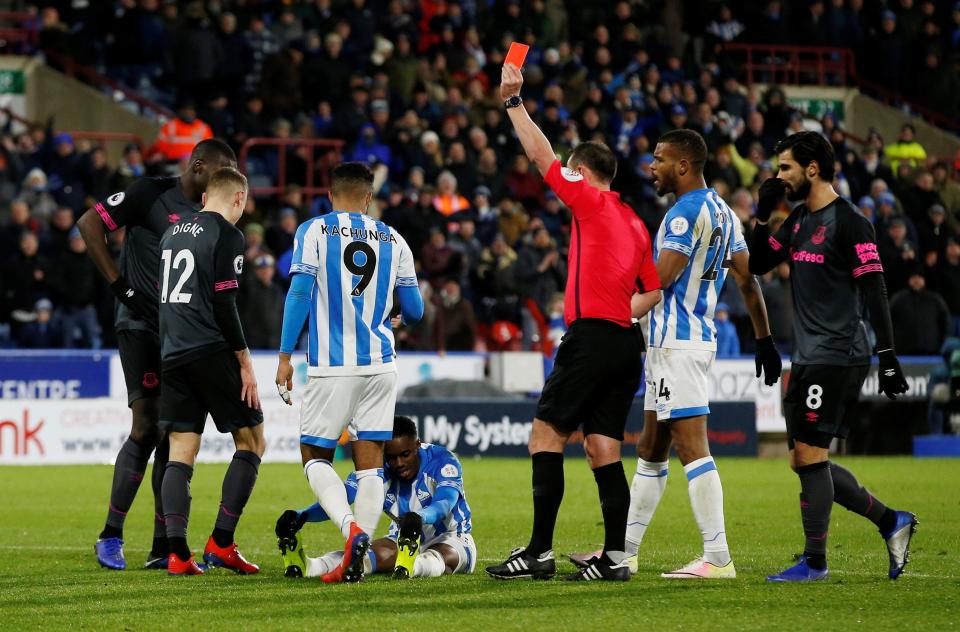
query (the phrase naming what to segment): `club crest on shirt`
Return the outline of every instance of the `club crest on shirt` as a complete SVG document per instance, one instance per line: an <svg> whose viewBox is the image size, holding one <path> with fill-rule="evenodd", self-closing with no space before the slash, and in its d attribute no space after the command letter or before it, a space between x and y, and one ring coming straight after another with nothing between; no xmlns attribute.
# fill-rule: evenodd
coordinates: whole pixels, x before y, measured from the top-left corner
<svg viewBox="0 0 960 632"><path fill-rule="evenodd" d="M811 242L817 245L821 244L825 241L826 237L826 226L820 225L811 237Z"/></svg>
<svg viewBox="0 0 960 632"><path fill-rule="evenodd" d="M575 170L563 167L561 169L561 176L566 180L570 182L577 182L583 180L583 175L579 172Z"/></svg>
<svg viewBox="0 0 960 632"><path fill-rule="evenodd" d="M238 275L242 273L243 264L244 260L244 255L239 255L234 259L233 266L236 274Z"/></svg>
<svg viewBox="0 0 960 632"><path fill-rule="evenodd" d="M681 217L675 217L669 224L669 230L672 234L681 235L687 232L689 228L689 223L685 218Z"/></svg>

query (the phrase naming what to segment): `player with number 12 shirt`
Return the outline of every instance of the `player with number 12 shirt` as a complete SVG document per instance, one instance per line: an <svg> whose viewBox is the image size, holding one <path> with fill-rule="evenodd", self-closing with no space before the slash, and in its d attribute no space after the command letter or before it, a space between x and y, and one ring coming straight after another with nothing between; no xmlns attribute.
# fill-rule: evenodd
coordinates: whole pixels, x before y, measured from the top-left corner
<svg viewBox="0 0 960 632"><path fill-rule="evenodd" d="M236 157L232 149L220 140L210 139L197 144L191 152L187 170L178 177L139 178L125 191L114 193L88 210L77 223L91 258L117 297L115 329L132 417L131 431L116 458L106 523L95 545L99 565L116 570L127 568L122 546L124 521L142 481L150 455L154 453L152 483L155 503L153 544L145 566L152 569L166 569L168 554L160 495L160 487L167 458L167 444L158 428L158 401L161 379L160 342L158 329L159 239L168 227L182 217L197 211L211 173L224 166L236 166ZM106 244L106 233L125 229L119 262L115 262Z"/></svg>
<svg viewBox="0 0 960 632"><path fill-rule="evenodd" d="M163 388L160 403L160 427L169 433L170 455L161 486L167 539L170 547L168 573L172 575L199 575L203 571L193 560L186 538L190 507L189 486L208 413L219 431L232 434L237 449L224 477L221 500L215 526L202 555L208 565L224 567L241 574L258 573L259 567L242 558L234 542L234 531L255 484L265 445L259 399L252 363L235 303L244 259L245 238L233 224L243 215L248 189L246 177L230 166L215 171L203 196L204 209L185 216L166 230L160 241L160 323Z"/></svg>

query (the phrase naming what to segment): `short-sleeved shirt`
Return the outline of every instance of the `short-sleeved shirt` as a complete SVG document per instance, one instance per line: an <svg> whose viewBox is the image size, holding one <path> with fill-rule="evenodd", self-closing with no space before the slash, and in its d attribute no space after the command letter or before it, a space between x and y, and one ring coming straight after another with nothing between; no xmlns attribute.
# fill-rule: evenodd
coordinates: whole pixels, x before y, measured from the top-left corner
<svg viewBox="0 0 960 632"><path fill-rule="evenodd" d="M770 247L790 264L792 293L796 314L794 323L795 343L792 359L793 364L855 366L869 364L871 351L863 318L865 309L864 298L855 280L863 275L883 272L872 224L847 200L839 198L817 212L812 212L804 205L798 206L769 240Z"/></svg>
<svg viewBox="0 0 960 632"><path fill-rule="evenodd" d="M159 289L159 240L168 227L183 217L199 210L201 206L187 199L181 190L178 177L161 178L139 178L125 191L115 193L93 206L109 232L126 227L123 245L119 261L119 271L131 287L157 301ZM155 325L143 320L122 303L117 301L115 315L115 330L145 330L157 333Z"/></svg>
<svg viewBox="0 0 960 632"><path fill-rule="evenodd" d="M179 222L168 228L160 240L160 310L161 358L164 368L172 368L225 349L229 346L214 317L213 303L215 292L237 291L244 259L245 240L242 233L222 216L214 212L195 212L180 218Z"/></svg>
<svg viewBox="0 0 960 632"><path fill-rule="evenodd" d="M419 449L420 468L414 481L405 481L394 477L389 467L384 469L385 498L383 508L387 513L398 517L408 512L422 509L429 506L437 490L443 487L449 487L458 491L458 498L451 511L434 524L424 524L423 542L428 542L439 536L449 533L459 535L470 533L472 528L471 511L466 498L462 475L462 467L456 456L445 447L421 442ZM357 484L355 474L351 474L346 481L349 497L354 495ZM397 524L391 522L388 537L396 539L398 532Z"/></svg>
<svg viewBox="0 0 960 632"><path fill-rule="evenodd" d="M335 212L306 221L297 229L290 269L291 274L307 274L315 278L308 328L308 376L373 375L396 370L394 336L389 322L395 287L417 287L417 279L412 252L400 234L385 223L359 213Z"/></svg>
<svg viewBox="0 0 960 632"><path fill-rule="evenodd" d="M648 338L650 347L716 350L717 339L714 312L727 275L732 256L736 253L747 249L740 221L714 189L704 188L691 191L679 197L676 203L667 213L658 231L654 246L654 258L658 260L663 250L674 250L690 258L679 277L663 290L663 300L654 307L649 322Z"/></svg>
<svg viewBox="0 0 960 632"><path fill-rule="evenodd" d="M608 320L625 327L631 324L631 298L636 291L645 292L661 288L654 263L649 233L634 211L621 200L617 192L601 191L587 183L579 172L562 167L559 161L553 161L545 176L545 181L563 202L571 209L573 223L568 260L568 280L565 292L564 319L567 325L582 317Z"/></svg>

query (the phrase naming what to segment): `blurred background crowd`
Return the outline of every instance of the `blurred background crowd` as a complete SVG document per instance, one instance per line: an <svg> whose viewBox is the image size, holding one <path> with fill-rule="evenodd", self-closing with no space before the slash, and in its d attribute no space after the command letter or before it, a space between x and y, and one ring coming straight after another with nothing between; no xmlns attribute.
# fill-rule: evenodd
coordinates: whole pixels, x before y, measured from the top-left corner
<svg viewBox="0 0 960 632"><path fill-rule="evenodd" d="M671 200L657 196L649 170L657 136L676 127L694 128L706 138L710 154L705 176L750 231L758 184L775 173L774 144L801 128L821 130L837 150L837 190L875 222L900 355L935 354L960 323L960 157L929 156L911 128L873 130L863 145L852 142L835 114L811 120L791 108L781 88L749 86L723 47L730 42L803 44L850 48L857 52L858 72L948 117L959 117L960 3L904 0L810 0L751 2L417 0L274 2L252 0L79 2L66 0L33 5L36 51L55 51L98 69L177 113L147 152L128 145L119 164L109 164L104 149L56 130L55 121L18 130L9 120L0 134L0 346L28 348L113 347L113 297L88 258L73 223L85 209L142 176L175 172L185 153L177 132L224 138L238 149L249 138L329 138L344 141L340 159L366 161L378 175L375 213L402 233L414 251L427 309L422 323L398 333L401 349L451 351L534 349L550 353L563 333L562 304L571 216L523 154L496 93L504 52L513 39L529 44L523 102L563 160L579 142L598 138L614 149L620 163L614 186L654 234ZM309 164L303 147L288 147L281 162L275 149L253 150L245 167L253 185L285 184L280 196L251 197L240 225L247 239L247 261L239 299L250 347L277 349L294 232L302 221L330 210L327 199L305 195ZM793 336L789 268L784 264L760 280L779 348L789 353ZM752 351L752 328L735 286L724 293L718 315L721 358ZM109 238L118 253L124 236L120 230Z"/></svg>

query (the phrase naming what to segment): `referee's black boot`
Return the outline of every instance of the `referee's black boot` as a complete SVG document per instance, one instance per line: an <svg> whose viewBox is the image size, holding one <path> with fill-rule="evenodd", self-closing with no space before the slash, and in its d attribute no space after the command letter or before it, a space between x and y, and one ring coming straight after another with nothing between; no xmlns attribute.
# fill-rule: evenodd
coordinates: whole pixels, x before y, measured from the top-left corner
<svg viewBox="0 0 960 632"><path fill-rule="evenodd" d="M629 566L628 558L625 557L618 563L613 562L606 554L592 559L588 565L574 573L565 576L564 579L568 581L628 581L631 576Z"/></svg>
<svg viewBox="0 0 960 632"><path fill-rule="evenodd" d="M552 550L547 551L539 555L528 554L524 548L518 548L513 550L507 560L501 564L486 567L487 573L496 579L505 579L528 578L548 580L553 578L556 572L555 556Z"/></svg>

